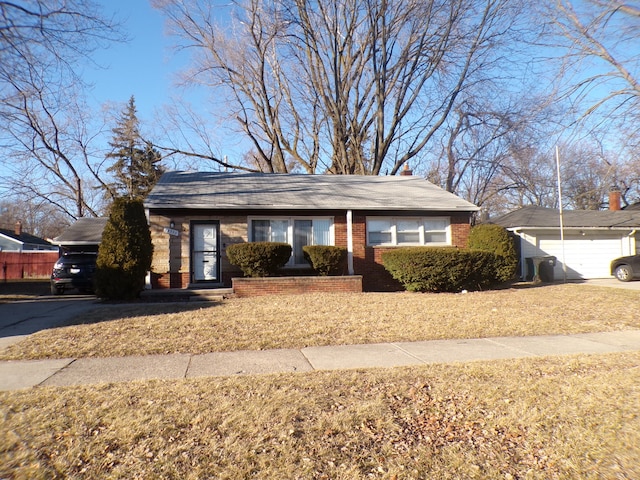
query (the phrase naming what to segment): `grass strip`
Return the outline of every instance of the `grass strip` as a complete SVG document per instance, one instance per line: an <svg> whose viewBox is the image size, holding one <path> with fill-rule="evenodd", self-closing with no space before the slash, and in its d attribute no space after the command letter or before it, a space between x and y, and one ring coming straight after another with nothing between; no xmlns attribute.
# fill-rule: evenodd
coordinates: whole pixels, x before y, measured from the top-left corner
<svg viewBox="0 0 640 480"><path fill-rule="evenodd" d="M49 387L0 394L0 478L43 478L109 479L132 478L196 479L205 478L393 479L524 478L528 479L573 478L640 478L640 418L638 408L640 377L640 353L624 353L604 355L556 357L376 370L141 382L60 388Z"/></svg>

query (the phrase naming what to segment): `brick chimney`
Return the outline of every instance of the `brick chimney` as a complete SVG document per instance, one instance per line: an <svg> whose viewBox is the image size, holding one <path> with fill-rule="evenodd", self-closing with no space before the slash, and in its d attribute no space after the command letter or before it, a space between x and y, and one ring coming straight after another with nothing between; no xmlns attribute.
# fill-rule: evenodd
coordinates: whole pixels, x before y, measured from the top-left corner
<svg viewBox="0 0 640 480"><path fill-rule="evenodd" d="M401 176L412 176L412 171L407 163L405 163L404 166L403 170L400 173Z"/></svg>
<svg viewBox="0 0 640 480"><path fill-rule="evenodd" d="M609 192L609 211L617 211L621 210L621 190L616 186L612 186Z"/></svg>
<svg viewBox="0 0 640 480"><path fill-rule="evenodd" d="M22 223L19 221L18 220L15 224L14 232L16 236L20 236L22 233Z"/></svg>

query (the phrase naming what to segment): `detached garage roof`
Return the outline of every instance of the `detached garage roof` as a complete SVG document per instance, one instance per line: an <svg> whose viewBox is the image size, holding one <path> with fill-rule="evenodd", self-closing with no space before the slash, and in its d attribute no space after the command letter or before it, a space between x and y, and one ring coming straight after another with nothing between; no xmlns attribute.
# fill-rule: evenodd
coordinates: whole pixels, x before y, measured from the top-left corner
<svg viewBox="0 0 640 480"><path fill-rule="evenodd" d="M145 208L172 208L247 210L344 210L348 209L382 211L394 210L403 211L427 210L432 211L477 211L478 207L420 177L412 176L315 175L295 174L222 173L176 171L164 173L145 201Z"/></svg>
<svg viewBox="0 0 640 480"><path fill-rule="evenodd" d="M568 228L601 229L629 229L640 228L640 210L599 211L586 210L563 210L563 227ZM529 229L560 228L559 210L534 206L527 206L485 222L500 225L509 229Z"/></svg>
<svg viewBox="0 0 640 480"><path fill-rule="evenodd" d="M75 223L70 226L60 235L53 239L53 243L60 246L76 246L93 245L97 246L101 243L103 231L108 219L107 217L103 217L93 218L87 217L85 218L79 218Z"/></svg>

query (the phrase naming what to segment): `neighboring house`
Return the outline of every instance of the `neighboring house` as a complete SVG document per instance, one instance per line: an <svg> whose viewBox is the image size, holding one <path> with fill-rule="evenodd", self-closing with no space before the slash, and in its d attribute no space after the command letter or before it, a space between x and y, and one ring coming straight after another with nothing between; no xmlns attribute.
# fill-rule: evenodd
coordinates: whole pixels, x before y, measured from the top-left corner
<svg viewBox="0 0 640 480"><path fill-rule="evenodd" d="M0 251L12 251L16 252L28 251L57 250L57 248L48 241L39 237L23 232L21 223L17 222L13 230L5 229L0 229Z"/></svg>
<svg viewBox="0 0 640 480"><path fill-rule="evenodd" d="M59 246L61 252L97 252L102 238L102 233L107 222L107 217L84 217L79 219L71 225L60 235L52 240L54 244Z"/></svg>
<svg viewBox="0 0 640 480"><path fill-rule="evenodd" d="M374 176L181 172L169 172L164 174L145 201L154 247L152 270L152 288L185 288L194 285L230 286L232 277L242 275L238 268L228 262L225 251L230 244L251 241L277 241L290 243L294 252L286 268L293 274L309 273L309 265L304 261L302 247L311 244L334 245L346 248L348 252L347 274L363 275L363 289L379 290L399 287L381 265L381 254L390 247L422 245L466 247L470 227L470 220L477 207L421 178L412 176Z"/></svg>
<svg viewBox="0 0 640 480"><path fill-rule="evenodd" d="M14 230L0 229L0 280L32 278L45 278L49 276L53 265L58 257L57 247L46 240L36 236L23 232L21 223L17 221Z"/></svg>
<svg viewBox="0 0 640 480"><path fill-rule="evenodd" d="M527 258L546 256L557 257L554 274L556 280L564 279L566 270L566 279L590 279L611 277L610 262L617 257L636 254L637 248L637 234L640 227L640 210L620 210L612 203L612 209L605 211L562 211L564 240L561 239L559 210L532 206L527 206L486 222L501 225L514 234L519 240L521 271L522 278L530 277L532 273L527 271Z"/></svg>

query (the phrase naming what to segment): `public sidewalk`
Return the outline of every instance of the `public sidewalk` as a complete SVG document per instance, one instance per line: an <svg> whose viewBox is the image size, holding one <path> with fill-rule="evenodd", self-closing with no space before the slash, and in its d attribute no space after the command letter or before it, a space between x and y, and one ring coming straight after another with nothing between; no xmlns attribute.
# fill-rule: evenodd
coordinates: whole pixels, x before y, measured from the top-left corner
<svg viewBox="0 0 640 480"><path fill-rule="evenodd" d="M310 347L299 349L224 352L194 355L188 354L22 361L0 361L0 390L6 391L41 386L62 386L155 379L177 379L216 376L224 376L345 369L382 368L439 363L449 363L576 354L597 354L640 350L640 330L631 330L588 334L425 341L420 342Z"/></svg>

